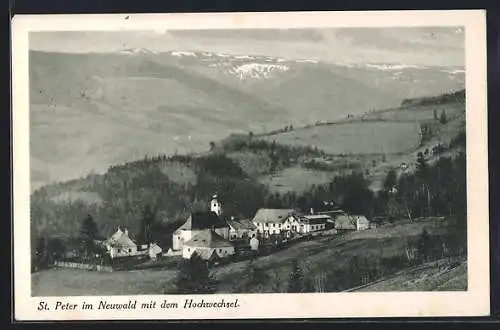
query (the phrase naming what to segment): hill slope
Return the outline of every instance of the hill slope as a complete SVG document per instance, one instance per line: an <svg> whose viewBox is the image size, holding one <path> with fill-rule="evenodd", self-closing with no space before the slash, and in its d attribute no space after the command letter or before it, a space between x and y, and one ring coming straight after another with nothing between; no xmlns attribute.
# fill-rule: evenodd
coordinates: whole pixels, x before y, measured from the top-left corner
<svg viewBox="0 0 500 330"><path fill-rule="evenodd" d="M32 178L33 188L56 180L60 181L78 177L92 171L102 173L110 165L141 159L145 154L194 152L208 149L208 141L216 141L230 134L252 131L258 133L272 130L290 124L297 126L313 123L319 120L334 120L350 114L358 114L373 109L397 106L405 98L423 96L464 88L464 74L454 68L413 67L372 65L356 66L293 60L286 61L279 58L206 53L173 52L157 53L140 50L126 50L118 53L72 54L30 52L30 123Z"/></svg>

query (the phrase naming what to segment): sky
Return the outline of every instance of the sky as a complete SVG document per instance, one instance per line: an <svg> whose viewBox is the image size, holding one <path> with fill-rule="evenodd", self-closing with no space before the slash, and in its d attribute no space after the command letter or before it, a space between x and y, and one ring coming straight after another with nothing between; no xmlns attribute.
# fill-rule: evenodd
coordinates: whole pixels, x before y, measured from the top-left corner
<svg viewBox="0 0 500 330"><path fill-rule="evenodd" d="M43 51L79 53L98 52L111 52L131 48L144 48L157 51L179 50L184 51L206 51L245 55L263 55L279 57L287 59L313 59L329 62L360 63L392 63L437 66L463 66L465 62L464 32L462 27L407 27L393 28L341 28L319 29L250 29L228 30L110 31L95 32L97 31L30 32L30 49Z"/></svg>

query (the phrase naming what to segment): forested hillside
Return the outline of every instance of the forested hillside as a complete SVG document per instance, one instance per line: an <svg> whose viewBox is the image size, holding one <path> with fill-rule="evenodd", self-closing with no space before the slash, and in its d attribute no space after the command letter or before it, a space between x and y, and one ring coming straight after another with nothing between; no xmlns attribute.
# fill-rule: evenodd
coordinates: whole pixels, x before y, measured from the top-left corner
<svg viewBox="0 0 500 330"><path fill-rule="evenodd" d="M254 136L250 133L246 135L236 135L219 142L207 143L211 150L205 154L179 155L150 155L141 160L111 167L102 175L92 174L80 179L45 186L35 191L31 197L31 250L43 249L50 258L70 249L77 248L77 242L81 234L83 220L90 216L96 223L99 236L108 238L119 225L128 227L133 238L143 240L144 223L150 223L153 239L165 247L169 248L172 231L184 221L191 211L205 209L212 194L218 193L228 215L251 218L259 207L275 207L298 208L306 211L325 200L335 200L345 211L364 214L374 220L391 221L395 219L413 219L424 216L450 216L466 214L466 183L465 132L464 127L446 144L440 144L438 149L408 154L416 163L416 168L401 172L393 170L385 171L383 188L376 192L370 189L371 182L362 168L352 167L345 163L346 171L337 171L333 166L310 162L319 157L338 157L348 160L348 156L328 155L325 151L313 146L288 146ZM303 191L274 192L259 180L261 176L275 173L294 166L310 166L337 173L332 180L308 187Z"/></svg>

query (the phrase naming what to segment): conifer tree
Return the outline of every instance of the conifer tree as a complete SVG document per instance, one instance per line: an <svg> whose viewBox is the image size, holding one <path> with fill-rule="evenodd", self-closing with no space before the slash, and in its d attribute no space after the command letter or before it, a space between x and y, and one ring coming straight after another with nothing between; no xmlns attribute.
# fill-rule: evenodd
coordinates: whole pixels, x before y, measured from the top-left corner
<svg viewBox="0 0 500 330"><path fill-rule="evenodd" d="M191 258L183 263L175 282L178 292L185 294L205 294L214 293L216 290L216 284L214 279L210 273L207 262L201 259L197 253L194 253Z"/></svg>
<svg viewBox="0 0 500 330"><path fill-rule="evenodd" d="M95 241L98 232L96 223L90 214L84 220L82 224L81 232L80 237L80 245L81 253L87 257L96 250Z"/></svg>
<svg viewBox="0 0 500 330"><path fill-rule="evenodd" d="M297 293L304 292L304 277L303 272L299 265L297 260L295 258L292 262L292 269L290 273L290 280L287 291L290 293Z"/></svg>

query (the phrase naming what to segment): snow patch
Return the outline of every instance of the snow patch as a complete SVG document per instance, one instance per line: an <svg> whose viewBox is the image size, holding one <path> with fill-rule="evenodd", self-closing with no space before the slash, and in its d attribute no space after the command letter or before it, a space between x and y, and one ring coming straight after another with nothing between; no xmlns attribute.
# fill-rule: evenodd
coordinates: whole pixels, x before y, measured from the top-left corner
<svg viewBox="0 0 500 330"><path fill-rule="evenodd" d="M381 70L398 70L412 68L417 68L419 67L415 65L401 64L365 64L365 66L369 68L373 68Z"/></svg>
<svg viewBox="0 0 500 330"><path fill-rule="evenodd" d="M173 51L169 53L173 56L182 57L186 56L191 57L196 57L196 54L192 52L184 51Z"/></svg>
<svg viewBox="0 0 500 330"><path fill-rule="evenodd" d="M318 63L318 61L317 60L309 59L299 59L295 60L295 62L302 63Z"/></svg>
<svg viewBox="0 0 500 330"><path fill-rule="evenodd" d="M271 74L279 72L283 72L289 70L289 67L285 65L269 64L250 63L246 64L236 67L231 71L241 79L252 78L268 78Z"/></svg>
<svg viewBox="0 0 500 330"><path fill-rule="evenodd" d="M158 54L158 52L154 50L149 49L137 48L132 48L130 49L125 49L118 51L119 54L128 55L151 54Z"/></svg>

